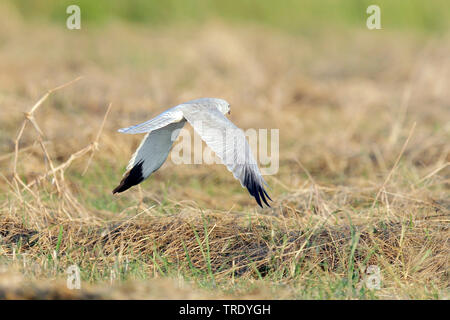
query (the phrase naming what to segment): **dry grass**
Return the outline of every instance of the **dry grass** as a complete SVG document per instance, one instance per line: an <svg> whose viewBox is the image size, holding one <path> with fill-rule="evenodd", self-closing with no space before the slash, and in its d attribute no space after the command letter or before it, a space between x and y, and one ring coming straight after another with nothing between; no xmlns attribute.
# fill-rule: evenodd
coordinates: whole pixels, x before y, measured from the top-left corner
<svg viewBox="0 0 450 320"><path fill-rule="evenodd" d="M0 37L5 44L0 52L0 163L2 181L0 199L0 261L4 267L0 284L0 297L47 298L212 298L449 298L449 223L450 99L446 88L450 87L449 38L423 39L418 36L356 31L310 38L282 35L260 27L232 27L211 23L204 28L145 30L113 24L101 30L68 31L54 26L24 24L19 18L11 18L15 25L0 29ZM115 129L141 121L176 103L200 96L225 97L233 106L232 120L241 128L280 128L280 171L267 179L272 188L273 208L261 210L222 166L175 166L169 161L143 185L115 198L111 193L140 137L118 135ZM65 269L75 263L81 268L83 291L71 292L64 287ZM360 284L368 265L378 265L382 274L381 290L369 290ZM34 110L33 106L47 91L82 75L82 79L48 95ZM113 105L107 119L105 114L110 101Z"/></svg>

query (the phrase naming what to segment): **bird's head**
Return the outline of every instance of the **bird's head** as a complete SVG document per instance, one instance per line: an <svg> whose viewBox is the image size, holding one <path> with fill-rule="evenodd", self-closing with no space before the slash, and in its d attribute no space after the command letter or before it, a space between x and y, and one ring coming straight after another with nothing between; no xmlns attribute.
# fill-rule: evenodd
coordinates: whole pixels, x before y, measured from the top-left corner
<svg viewBox="0 0 450 320"><path fill-rule="evenodd" d="M217 107L224 115L228 113L229 114L231 113L230 106L230 104L226 101L222 99L217 99Z"/></svg>

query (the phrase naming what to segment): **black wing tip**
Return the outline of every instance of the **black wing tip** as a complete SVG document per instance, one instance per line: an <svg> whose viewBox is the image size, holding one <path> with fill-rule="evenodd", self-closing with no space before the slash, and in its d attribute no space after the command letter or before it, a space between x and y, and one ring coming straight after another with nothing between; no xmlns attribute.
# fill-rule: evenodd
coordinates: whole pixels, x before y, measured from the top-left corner
<svg viewBox="0 0 450 320"><path fill-rule="evenodd" d="M111 192L114 194L123 192L127 190L133 186L138 184L144 180L143 172L142 169L143 161L141 161L135 165L124 177L121 181L119 185Z"/></svg>
<svg viewBox="0 0 450 320"><path fill-rule="evenodd" d="M271 208L271 207L267 200L268 198L271 202L272 200L267 194L265 190L262 186L257 186L255 195L253 195L256 200L258 204L261 208L265 208L264 207L262 204L263 201L267 207ZM262 203L261 201L262 199Z"/></svg>
<svg viewBox="0 0 450 320"><path fill-rule="evenodd" d="M245 186L248 190L251 196L253 196L258 204L261 208L264 208L262 201L267 207L271 208L271 207L267 200L273 201L267 193L262 184L258 181L257 180L253 172L249 171L251 170L246 170L245 173L244 184Z"/></svg>

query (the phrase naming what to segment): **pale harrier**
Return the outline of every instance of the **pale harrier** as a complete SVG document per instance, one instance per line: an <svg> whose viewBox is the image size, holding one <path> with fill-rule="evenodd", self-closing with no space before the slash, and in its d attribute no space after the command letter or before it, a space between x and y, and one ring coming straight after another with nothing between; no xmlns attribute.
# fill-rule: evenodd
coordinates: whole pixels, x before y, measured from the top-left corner
<svg viewBox="0 0 450 320"><path fill-rule="evenodd" d="M271 200L264 188L267 184L263 178L247 142L243 131L238 128L223 115L230 112L230 104L224 100L215 98L201 98L181 104L169 109L152 119L140 124L119 130L119 132L130 134L147 133L140 145L132 157L127 167L127 171L119 185L114 189L112 193L120 193L141 182L161 167L168 155L174 140L177 138L179 131L184 125L186 121L192 125L195 131L217 155L226 166L255 199L259 206L263 207L262 202L269 206L266 197Z"/></svg>

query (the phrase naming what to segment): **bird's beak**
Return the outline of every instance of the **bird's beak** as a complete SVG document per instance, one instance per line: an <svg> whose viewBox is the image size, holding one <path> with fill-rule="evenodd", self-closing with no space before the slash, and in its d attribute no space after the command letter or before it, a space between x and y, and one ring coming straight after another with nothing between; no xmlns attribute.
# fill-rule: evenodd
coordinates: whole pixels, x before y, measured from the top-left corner
<svg viewBox="0 0 450 320"><path fill-rule="evenodd" d="M229 110L228 112L229 116L231 114L231 110Z"/></svg>

